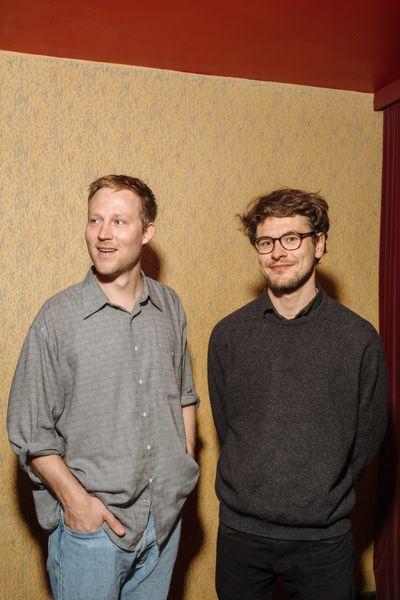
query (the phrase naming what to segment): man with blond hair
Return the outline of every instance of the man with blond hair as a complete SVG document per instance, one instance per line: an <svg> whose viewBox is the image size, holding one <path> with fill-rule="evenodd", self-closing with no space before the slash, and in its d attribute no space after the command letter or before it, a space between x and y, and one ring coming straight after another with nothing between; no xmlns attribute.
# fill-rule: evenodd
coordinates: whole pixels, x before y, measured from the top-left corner
<svg viewBox="0 0 400 600"><path fill-rule="evenodd" d="M220 600L266 600L272 597L276 580L279 574L292 598L307 600L350 600L354 598L353 545L349 513L355 503L354 484L377 451L386 429L387 387L384 357L377 333L369 323L328 296L316 282L315 267L325 252L329 226L328 205L321 195L294 189L281 189L254 199L242 217L243 228L257 252L259 265L266 281L266 291L257 299L220 321L212 332L209 349L209 385L212 408L221 448L215 487L220 500L220 524L218 536L216 585Z"/></svg>
<svg viewBox="0 0 400 600"><path fill-rule="evenodd" d="M11 445L32 481L34 498L39 522L50 534L47 566L54 598L58 600L166 600L179 542L181 507L198 479L198 467L194 459L195 441L195 406L199 402L194 390L186 342L186 320L180 300L171 289L145 276L141 269L141 250L154 236L157 205L152 190L138 178L120 175L111 175L94 180L89 189L86 243L93 264L84 281L65 290L46 301L34 321L25 340L11 390L8 414L8 428Z"/></svg>

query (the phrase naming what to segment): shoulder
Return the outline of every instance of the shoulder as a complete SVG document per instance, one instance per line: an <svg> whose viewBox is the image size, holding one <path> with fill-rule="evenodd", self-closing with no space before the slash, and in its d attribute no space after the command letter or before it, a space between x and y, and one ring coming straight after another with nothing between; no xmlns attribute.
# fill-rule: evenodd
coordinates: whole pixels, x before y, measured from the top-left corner
<svg viewBox="0 0 400 600"><path fill-rule="evenodd" d="M250 321L254 321L262 312L263 296L260 297L250 302L231 313L219 321L214 327L211 334L211 340L216 341L216 340L225 338L229 336L231 332L235 332L240 331L241 327L243 326L247 328Z"/></svg>
<svg viewBox="0 0 400 600"><path fill-rule="evenodd" d="M84 282L79 283L71 286L55 294L44 302L34 320L33 325L40 328L41 330L50 328L55 323L66 317L69 314L74 313L78 310L81 311L83 306L83 292Z"/></svg>
<svg viewBox="0 0 400 600"><path fill-rule="evenodd" d="M158 297L161 302L172 303L176 305L180 305L181 301L177 293L172 288L165 284L159 282L153 279L146 276L147 283L150 295L155 294L156 298Z"/></svg>
<svg viewBox="0 0 400 600"><path fill-rule="evenodd" d="M162 309L162 311L165 311L168 317L179 322L185 322L185 315L181 300L177 293L172 288L165 284L159 282L146 276L146 279L150 297L152 301Z"/></svg>
<svg viewBox="0 0 400 600"><path fill-rule="evenodd" d="M371 340L379 340L378 333L372 324L364 318L347 307L330 297L326 296L327 300L326 305L326 318L342 330L344 336L355 335L366 339L366 341Z"/></svg>
<svg viewBox="0 0 400 600"><path fill-rule="evenodd" d="M71 286L57 293L46 301L42 306L39 312L49 315L56 312L61 309L66 309L82 304L83 295L84 281Z"/></svg>
<svg viewBox="0 0 400 600"><path fill-rule="evenodd" d="M147 276L146 275L146 279L148 286L150 294L151 292L155 292L163 298L168 299L170 298L179 301L179 297L177 293L172 288L165 284L157 281Z"/></svg>

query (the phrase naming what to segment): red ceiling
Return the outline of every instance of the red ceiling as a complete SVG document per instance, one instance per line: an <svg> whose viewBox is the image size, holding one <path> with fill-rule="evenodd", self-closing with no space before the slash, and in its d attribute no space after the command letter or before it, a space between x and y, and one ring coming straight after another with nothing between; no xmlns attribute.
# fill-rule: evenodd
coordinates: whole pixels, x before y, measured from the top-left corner
<svg viewBox="0 0 400 600"><path fill-rule="evenodd" d="M0 0L0 49L46 55L169 69L212 75L229 76L369 92L373 92L400 79L400 0L146 0L13 0Z"/></svg>

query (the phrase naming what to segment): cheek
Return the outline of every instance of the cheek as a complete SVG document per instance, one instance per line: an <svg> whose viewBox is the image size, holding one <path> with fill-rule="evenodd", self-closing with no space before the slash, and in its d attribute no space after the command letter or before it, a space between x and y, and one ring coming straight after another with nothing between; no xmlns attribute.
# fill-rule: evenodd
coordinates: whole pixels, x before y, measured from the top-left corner
<svg viewBox="0 0 400 600"><path fill-rule="evenodd" d="M268 266L268 260L265 256L261 255L258 255L258 261L260 266L262 270L266 270Z"/></svg>
<svg viewBox="0 0 400 600"><path fill-rule="evenodd" d="M87 244L91 243L92 239L93 239L93 235L91 231L87 228L85 230L85 239Z"/></svg>
<svg viewBox="0 0 400 600"><path fill-rule="evenodd" d="M118 236L119 241L125 246L131 250L134 251L139 247L141 246L142 242L142 237L141 235L137 233L133 234L132 232L125 232L122 234L121 232Z"/></svg>
<svg viewBox="0 0 400 600"><path fill-rule="evenodd" d="M316 254L316 250L315 248L311 251L304 257L303 262L308 265L314 264L315 262Z"/></svg>

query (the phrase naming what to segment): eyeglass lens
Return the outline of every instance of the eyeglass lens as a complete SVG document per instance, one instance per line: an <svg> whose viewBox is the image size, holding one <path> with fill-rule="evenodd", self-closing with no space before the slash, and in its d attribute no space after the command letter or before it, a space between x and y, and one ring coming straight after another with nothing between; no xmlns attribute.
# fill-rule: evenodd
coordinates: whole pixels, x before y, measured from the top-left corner
<svg viewBox="0 0 400 600"><path fill-rule="evenodd" d="M294 250L299 248L302 240L301 236L295 233L289 233L281 236L279 240L282 246L287 250ZM257 249L262 253L272 253L275 243L274 239L266 237L257 241L256 244Z"/></svg>

